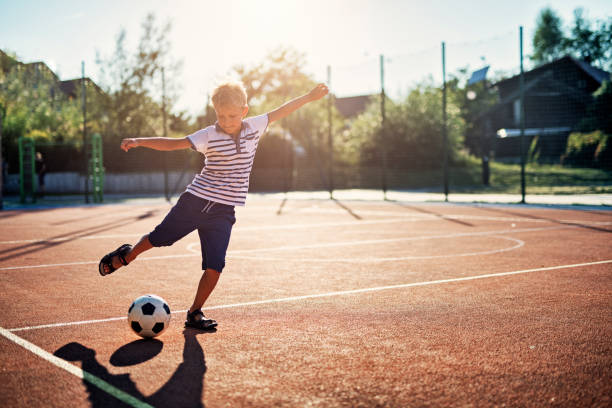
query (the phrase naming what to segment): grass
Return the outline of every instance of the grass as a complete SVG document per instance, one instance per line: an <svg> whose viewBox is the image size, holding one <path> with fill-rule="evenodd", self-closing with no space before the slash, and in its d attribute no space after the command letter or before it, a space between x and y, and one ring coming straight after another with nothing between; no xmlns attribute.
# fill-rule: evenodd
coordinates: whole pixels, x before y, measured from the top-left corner
<svg viewBox="0 0 612 408"><path fill-rule="evenodd" d="M592 168L576 168L551 165L527 164L526 169L526 192L530 194L612 194L612 171ZM521 194L521 165L490 162L490 181L488 187L482 184L482 166L477 158L466 158L462 166L449 168L449 188L454 193L498 193ZM384 176L388 189L435 191L441 192L443 184L443 173L441 168L426 170L388 169ZM357 188L379 189L382 185L383 175L380 167L360 167L362 168L336 166L334 173L334 185L336 189ZM299 176L293 179L291 185L293 190L327 189L327 180L323 180L327 174L327 169L322 170L324 178L320 177L321 170L309 168L296 171ZM278 178L271 174L265 174L265 180L274 180Z"/></svg>
<svg viewBox="0 0 612 408"><path fill-rule="evenodd" d="M525 169L526 192L530 194L612 194L612 171L599 169L565 167L558 165L550 165L528 164ZM521 169L519 164L506 164L493 162L490 167L490 186L482 186L480 165L470 164L464 168L454 169L453 174L450 178L451 188L456 191L468 193L521 193Z"/></svg>

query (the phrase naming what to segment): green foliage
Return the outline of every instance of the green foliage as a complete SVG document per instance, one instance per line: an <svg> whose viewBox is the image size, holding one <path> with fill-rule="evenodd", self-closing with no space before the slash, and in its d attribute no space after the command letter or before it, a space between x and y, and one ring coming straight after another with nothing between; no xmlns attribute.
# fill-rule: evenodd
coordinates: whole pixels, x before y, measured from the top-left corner
<svg viewBox="0 0 612 408"><path fill-rule="evenodd" d="M600 65L603 69L606 62L608 68L612 68L612 16L605 20L599 20L595 22L589 21L584 15L585 13L583 8L578 8L574 10L574 24L571 30L571 36L566 39L566 49L579 58L589 63Z"/></svg>
<svg viewBox="0 0 612 408"><path fill-rule="evenodd" d="M598 90L593 94L593 98L587 108L587 113L581 122L578 127L581 132L591 132L595 130L601 130L605 133L612 134L612 81L604 81Z"/></svg>
<svg viewBox="0 0 612 408"><path fill-rule="evenodd" d="M392 169L427 169L440 168L443 158L442 128L442 91L429 82L419 85L409 93L405 100L398 103L386 100L386 123L383 131L380 116L380 99L374 101L363 114L354 121L350 130L350 149L360 154L360 164L364 166L380 165L382 149L386 149L387 166ZM447 106L447 126L450 163L456 163L460 160L465 124L454 96L449 95Z"/></svg>
<svg viewBox="0 0 612 408"><path fill-rule="evenodd" d="M563 56L565 38L563 33L562 20L553 9L546 7L540 11L536 21L536 29L532 41L534 53L530 58L537 64L541 64L546 63Z"/></svg>
<svg viewBox="0 0 612 408"><path fill-rule="evenodd" d="M263 168L267 169L272 168L290 168L290 162L293 156L292 151L293 147L290 141L286 139L282 133L277 130L270 131L260 140L254 166L260 169Z"/></svg>
<svg viewBox="0 0 612 408"><path fill-rule="evenodd" d="M538 162L540 158L540 151L539 136L536 135L532 140L530 144L529 148L527 152L527 161L531 163L538 163Z"/></svg>
<svg viewBox="0 0 612 408"><path fill-rule="evenodd" d="M610 135L604 133L600 130L589 133L581 133L575 132L570 134L567 143L566 151L562 159L562 163L567 165L583 167L589 167L612 168L612 144L610 140Z"/></svg>
<svg viewBox="0 0 612 408"><path fill-rule="evenodd" d="M317 84L311 76L302 71L302 67L306 65L304 55L290 48L278 48L266 56L263 61L251 67L237 66L233 68L232 76L237 77L246 87L250 110L249 115L255 115L268 112L295 98L308 92ZM291 115L272 125L267 137L274 133L281 134L284 138L293 140L295 147L306 152L309 157L318 159L320 165L328 155L329 112L328 107L330 95L324 99L306 105ZM263 138L258 149L255 165L267 167L272 165L262 163L272 158L288 154L283 143L264 142ZM336 109L332 105L332 119L334 136L338 135L342 129L343 123ZM350 159L345 153L342 145L334 145L334 161L341 162Z"/></svg>
<svg viewBox="0 0 612 408"><path fill-rule="evenodd" d="M3 154L9 163L10 171L16 171L18 154L17 144L20 137L27 136L33 137L37 142L69 142L73 143L81 140L82 130L82 117L80 103L80 97L72 100L65 95L59 88L58 81L54 74L43 65L23 64L15 61L6 63L6 58L0 73L0 104L5 105L5 114L2 125L2 142ZM80 96L80 90L76 93Z"/></svg>
<svg viewBox="0 0 612 408"><path fill-rule="evenodd" d="M142 31L137 49L132 52L125 49L126 33L123 29L117 36L114 54L106 59L98 55L97 61L100 69L101 83L108 97L104 102L103 110L109 115L102 130L106 144L116 147L122 138L131 137L140 137L163 136L163 124L161 96L162 81L161 73L164 68L166 93L165 103L167 112L172 111L176 85L173 81L181 64L170 60L171 46L168 39L171 28L170 22L158 27L154 14L148 14L142 24ZM187 129L183 112L169 118L169 125L178 132Z"/></svg>
<svg viewBox="0 0 612 408"><path fill-rule="evenodd" d="M536 28L532 41L534 52L531 58L538 66L568 54L604 69L612 70L612 16L604 19L590 20L585 17L585 12L583 8L574 9L574 21L568 33L563 27L561 20L553 9L548 7L541 10L536 21Z"/></svg>
<svg viewBox="0 0 612 408"><path fill-rule="evenodd" d="M482 81L471 85L467 85L469 68L465 67L458 70L455 74L451 74L451 78L447 83L447 91L452 105L459 109L460 115L464 122L464 145L471 154L479 156L488 154L489 147L486 138L486 131L482 120L483 113L495 105L498 101L498 94L488 85L489 81Z"/></svg>

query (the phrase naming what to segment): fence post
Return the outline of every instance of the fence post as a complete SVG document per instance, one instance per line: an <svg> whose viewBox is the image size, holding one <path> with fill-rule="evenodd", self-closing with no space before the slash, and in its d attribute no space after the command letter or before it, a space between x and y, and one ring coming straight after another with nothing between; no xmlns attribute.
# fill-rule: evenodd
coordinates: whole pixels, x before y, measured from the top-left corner
<svg viewBox="0 0 612 408"><path fill-rule="evenodd" d="M445 42L442 42L442 74L443 78L442 97L442 117L443 121L442 125L443 147L442 145L443 157L443 183L444 189L445 201L448 201L449 188L448 171L448 147L447 124L447 99L446 76L445 51Z"/></svg>
<svg viewBox="0 0 612 408"><path fill-rule="evenodd" d="M519 26L520 58L520 152L521 174L521 203L525 203L525 149L524 145L525 135L525 117L524 94L524 79L523 56L523 26Z"/></svg>
<svg viewBox="0 0 612 408"><path fill-rule="evenodd" d="M2 153L2 127L4 112L4 108L0 103L0 210L3 210L3 201L4 169L4 163Z"/></svg>
<svg viewBox="0 0 612 408"><path fill-rule="evenodd" d="M83 159L85 168L84 171L84 191L85 203L89 203L89 170L88 172L89 164L88 152L87 137L87 126L86 103L86 95L85 72L85 64L82 60L82 76L81 80L82 98L83 127Z"/></svg>
<svg viewBox="0 0 612 408"><path fill-rule="evenodd" d="M166 138L167 136L167 118L166 107L165 84L165 71L164 67L161 67L162 85L162 109L163 131L163 137ZM164 183L164 193L166 201L170 203L169 183L168 168L168 162L167 155L163 155L162 161L163 159Z"/></svg>
<svg viewBox="0 0 612 408"><path fill-rule="evenodd" d="M332 125L333 127L332 118L332 111L333 95L330 90L328 96L328 135L329 157L329 166L328 170L329 174L329 191L330 199L333 199L334 182L333 175L333 144ZM327 85L329 89L331 89L331 66L327 66Z"/></svg>
<svg viewBox="0 0 612 408"><path fill-rule="evenodd" d="M380 58L380 67L381 89L381 137L381 142L380 149L381 147L382 177L382 181L383 199L386 200L387 198L387 185L386 170L387 166L386 141L385 99L384 78L384 57L381 53Z"/></svg>

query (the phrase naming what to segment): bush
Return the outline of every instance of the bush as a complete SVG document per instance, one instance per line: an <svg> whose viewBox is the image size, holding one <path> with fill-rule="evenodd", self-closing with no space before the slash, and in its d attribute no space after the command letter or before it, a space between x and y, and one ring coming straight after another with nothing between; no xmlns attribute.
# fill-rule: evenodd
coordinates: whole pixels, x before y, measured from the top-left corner
<svg viewBox="0 0 612 408"><path fill-rule="evenodd" d="M584 167L612 168L612 146L610 142L610 136L599 130L588 133L571 133L568 139L565 153L562 157L562 164L566 165Z"/></svg>

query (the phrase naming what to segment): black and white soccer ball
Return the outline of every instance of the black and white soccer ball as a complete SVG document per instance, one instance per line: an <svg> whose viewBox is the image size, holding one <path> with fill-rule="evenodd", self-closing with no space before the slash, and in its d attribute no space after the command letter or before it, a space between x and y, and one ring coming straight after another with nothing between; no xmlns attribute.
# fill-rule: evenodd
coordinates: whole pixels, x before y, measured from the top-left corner
<svg viewBox="0 0 612 408"><path fill-rule="evenodd" d="M149 294L136 298L128 310L128 323L133 331L140 336L144 338L151 338L156 337L163 333L169 325L171 318L170 308L166 302L160 296Z"/></svg>

